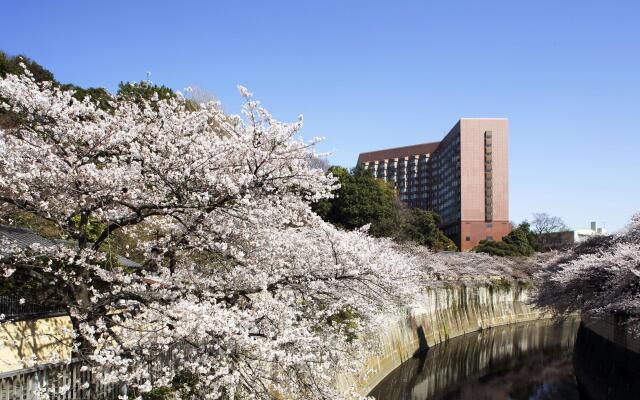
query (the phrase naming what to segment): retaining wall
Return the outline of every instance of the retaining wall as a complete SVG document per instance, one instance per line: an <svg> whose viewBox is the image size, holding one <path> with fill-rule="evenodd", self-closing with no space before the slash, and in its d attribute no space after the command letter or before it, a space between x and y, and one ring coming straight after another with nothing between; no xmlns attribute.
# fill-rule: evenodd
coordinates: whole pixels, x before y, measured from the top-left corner
<svg viewBox="0 0 640 400"><path fill-rule="evenodd" d="M634 334L624 322L618 318L612 316L598 319L585 318L579 327L574 352L574 369L577 381L584 398L594 400L617 400L640 399L640 336Z"/></svg>
<svg viewBox="0 0 640 400"><path fill-rule="evenodd" d="M496 326L551 317L527 304L528 290L519 285L502 285L457 285L426 290L425 300L405 314L390 317L374 340L378 342L378 351L372 351L366 358L366 363L357 374L339 374L337 378L337 387L345 391L354 387L362 395L366 395L389 373L415 354L452 337L479 330Z"/></svg>

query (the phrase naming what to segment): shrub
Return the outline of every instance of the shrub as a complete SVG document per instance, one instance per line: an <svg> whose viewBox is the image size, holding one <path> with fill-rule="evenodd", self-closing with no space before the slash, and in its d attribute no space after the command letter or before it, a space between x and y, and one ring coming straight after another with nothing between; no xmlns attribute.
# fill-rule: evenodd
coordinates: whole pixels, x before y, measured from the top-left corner
<svg viewBox="0 0 640 400"><path fill-rule="evenodd" d="M503 238L502 242L490 240L481 240L479 244L473 251L486 253L498 256L529 256L535 253L535 249L530 240L531 236L528 222L523 222L515 229Z"/></svg>

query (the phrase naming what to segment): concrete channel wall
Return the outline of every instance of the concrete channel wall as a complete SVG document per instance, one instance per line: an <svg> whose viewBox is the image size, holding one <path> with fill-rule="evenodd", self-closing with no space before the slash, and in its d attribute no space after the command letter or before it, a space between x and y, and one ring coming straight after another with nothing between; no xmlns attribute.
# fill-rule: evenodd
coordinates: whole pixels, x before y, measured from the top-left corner
<svg viewBox="0 0 640 400"><path fill-rule="evenodd" d="M528 288L502 281L495 284L451 285L426 290L424 301L402 315L390 316L374 339L379 344L366 355L366 363L357 374L338 374L336 385L343 391L354 386L361 395L366 395L389 373L403 362L421 351L450 338L486 328L550 317L528 304ZM20 359L32 357L41 363L69 357L69 347L71 327L68 317L57 317L35 320L3 323L0 338L2 346L0 366L0 373L20 368Z"/></svg>
<svg viewBox="0 0 640 400"><path fill-rule="evenodd" d="M425 300L415 308L408 310L406 314L390 317L374 340L378 342L378 349L366 355L366 363L357 374L338 374L336 383L338 388L344 391L354 387L361 395L366 395L388 374L405 361L421 351L450 338L483 329L508 324L535 320L552 316L536 309L528 304L528 290L516 284L511 285L507 284L487 285L456 285L426 290Z"/></svg>
<svg viewBox="0 0 640 400"><path fill-rule="evenodd" d="M578 331L574 352L574 369L577 381L581 392L586 399L595 400L617 400L640 399L640 335L632 330L625 320L619 317L611 316L596 319L592 318L584 318Z"/></svg>

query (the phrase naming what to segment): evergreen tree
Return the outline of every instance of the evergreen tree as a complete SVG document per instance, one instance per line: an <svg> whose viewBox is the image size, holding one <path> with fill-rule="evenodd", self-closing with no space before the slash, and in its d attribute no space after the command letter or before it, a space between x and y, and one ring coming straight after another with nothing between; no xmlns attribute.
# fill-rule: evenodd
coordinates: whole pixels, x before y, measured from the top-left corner
<svg viewBox="0 0 640 400"><path fill-rule="evenodd" d="M534 238L530 231L530 227L529 223L525 221L503 238L501 242L490 240L481 240L479 244L473 251L486 253L499 256L529 256L535 253L535 248L532 242L533 238Z"/></svg>
<svg viewBox="0 0 640 400"><path fill-rule="evenodd" d="M438 227L441 223L441 217L434 212L415 208L404 211L405 218L396 238L400 241L411 241L419 245L424 245L435 251L454 251L458 249L455 243L442 232Z"/></svg>
<svg viewBox="0 0 640 400"><path fill-rule="evenodd" d="M328 171L338 178L341 187L335 194L333 199L325 200L315 205L314 210L325 220L347 229L353 229L361 227L367 224L371 224L369 231L372 236L385 237L392 236L398 224L398 213L394 205L395 189L388 183L374 178L370 172L359 167L354 168L351 172L342 167L331 167Z"/></svg>
<svg viewBox="0 0 640 400"><path fill-rule="evenodd" d="M142 100L151 101L157 94L157 100L165 100L176 97L175 91L163 85L156 85L148 81L142 81L140 82L120 82L118 89L117 96L120 97L133 100L137 102L142 102Z"/></svg>
<svg viewBox="0 0 640 400"><path fill-rule="evenodd" d="M327 221L346 229L355 229L370 223L369 233L374 236L381 237L390 237L399 242L413 242L417 244L426 246L436 251L457 249L453 241L444 235L438 227L442 220L436 213L419 209L410 209L400 201L396 190L390 183L374 178L370 171L357 167L350 171L345 168L333 166L327 171L339 179L340 187L334 194L334 198L323 200L314 204L314 211Z"/></svg>

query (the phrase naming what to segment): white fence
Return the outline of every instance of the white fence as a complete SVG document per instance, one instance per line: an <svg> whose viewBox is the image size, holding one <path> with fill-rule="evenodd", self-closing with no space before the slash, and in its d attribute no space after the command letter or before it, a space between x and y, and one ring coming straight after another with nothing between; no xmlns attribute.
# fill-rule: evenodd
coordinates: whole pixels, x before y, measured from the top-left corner
<svg viewBox="0 0 640 400"><path fill-rule="evenodd" d="M110 384L103 385L99 376L89 371L83 371L81 363L77 361L69 364L53 365L46 365L4 373L0 374L0 400L33 400L47 399L74 400L86 399L115 400L120 395L127 395L126 385ZM93 391L89 390L91 385L94 385Z"/></svg>
<svg viewBox="0 0 640 400"><path fill-rule="evenodd" d="M83 369L81 361L76 359L69 363L49 364L4 373L0 373L0 400L79 400L84 399L107 400L115 400L122 395L127 396L127 386L123 384L103 384L102 374ZM166 368L176 371L180 371L181 357L177 357L175 353L180 353L186 357L197 357L197 351L191 346L180 345L159 354L148 360L141 361L147 370L152 383L159 377L164 375Z"/></svg>

